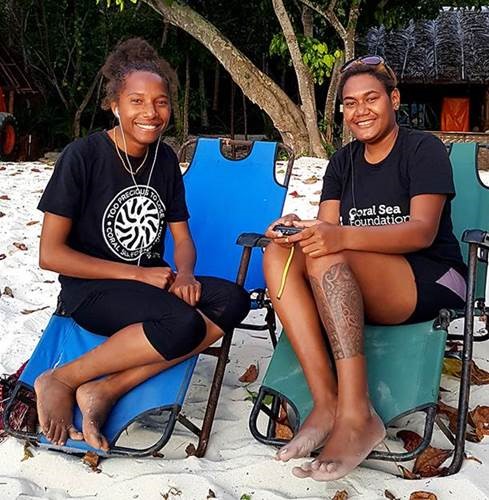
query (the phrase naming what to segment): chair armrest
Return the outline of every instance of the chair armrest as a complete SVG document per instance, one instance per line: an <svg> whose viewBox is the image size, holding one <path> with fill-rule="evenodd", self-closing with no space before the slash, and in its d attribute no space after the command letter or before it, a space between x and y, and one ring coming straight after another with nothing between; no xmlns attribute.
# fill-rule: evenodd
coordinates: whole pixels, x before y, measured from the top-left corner
<svg viewBox="0 0 489 500"><path fill-rule="evenodd" d="M480 230L476 229L471 229L469 230L465 230L462 236L462 241L471 244L477 244L475 245L489 249L489 234L485 231Z"/></svg>
<svg viewBox="0 0 489 500"><path fill-rule="evenodd" d="M238 238L236 242L238 245L246 247L253 248L257 247L262 248L266 247L270 241L270 239L261 234L257 233L242 233Z"/></svg>

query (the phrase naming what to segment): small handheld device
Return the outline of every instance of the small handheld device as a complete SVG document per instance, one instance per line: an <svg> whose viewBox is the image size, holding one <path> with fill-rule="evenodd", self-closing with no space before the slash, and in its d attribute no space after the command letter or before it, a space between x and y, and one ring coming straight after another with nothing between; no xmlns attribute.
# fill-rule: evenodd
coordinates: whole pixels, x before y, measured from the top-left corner
<svg viewBox="0 0 489 500"><path fill-rule="evenodd" d="M302 231L304 229L303 228L292 226L288 226L281 224L279 224L273 227L273 231L279 232L284 236L290 236L298 233Z"/></svg>

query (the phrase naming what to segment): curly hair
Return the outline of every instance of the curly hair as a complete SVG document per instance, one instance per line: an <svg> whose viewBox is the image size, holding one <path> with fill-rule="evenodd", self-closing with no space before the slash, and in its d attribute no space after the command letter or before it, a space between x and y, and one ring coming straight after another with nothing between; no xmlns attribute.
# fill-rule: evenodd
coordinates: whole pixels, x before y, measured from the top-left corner
<svg viewBox="0 0 489 500"><path fill-rule="evenodd" d="M112 52L108 56L105 63L102 68L102 73L106 80L105 87L105 93L102 102L102 109L109 110L111 102L116 101L128 75L136 71L145 71L153 73L161 77L169 88L169 82L163 68L164 61L158 55L155 49L145 40L141 38L132 38L118 44Z"/></svg>
<svg viewBox="0 0 489 500"><path fill-rule="evenodd" d="M376 78L383 86L387 94L390 96L392 92L397 86L397 79L395 74L390 67L383 63L378 65L369 65L360 63L348 68L343 74L342 72L338 86L338 95L340 102L343 102L343 94L344 86L350 77L360 74L368 74Z"/></svg>

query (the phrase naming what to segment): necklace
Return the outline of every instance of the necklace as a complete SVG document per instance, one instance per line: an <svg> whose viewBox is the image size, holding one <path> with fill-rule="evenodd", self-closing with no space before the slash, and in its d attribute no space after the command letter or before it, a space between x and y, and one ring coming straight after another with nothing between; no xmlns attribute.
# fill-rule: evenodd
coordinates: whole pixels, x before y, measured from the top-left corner
<svg viewBox="0 0 489 500"><path fill-rule="evenodd" d="M132 170L132 166L126 152L127 162L128 160L129 165L127 166L120 152L118 144L115 129L114 132L114 140L117 154L124 168L129 174L133 175L137 175L138 173L144 165L147 158L148 157L149 147L146 148L146 152L144 157L140 165L134 170Z"/></svg>

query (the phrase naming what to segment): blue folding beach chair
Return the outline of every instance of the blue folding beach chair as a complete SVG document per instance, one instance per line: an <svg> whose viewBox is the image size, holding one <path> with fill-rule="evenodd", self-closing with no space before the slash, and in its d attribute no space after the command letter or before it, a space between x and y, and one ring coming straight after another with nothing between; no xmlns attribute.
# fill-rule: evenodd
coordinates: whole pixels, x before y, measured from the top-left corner
<svg viewBox="0 0 489 500"><path fill-rule="evenodd" d="M467 305L464 311L441 310L438 318L423 323L395 326L381 326L365 325L365 351L367 359L369 392L373 405L387 427L400 418L420 411L426 414L423 436L416 448L407 452L373 451L369 458L380 460L406 461L413 459L423 452L430 443L435 421L454 445L453 459L444 473L453 474L459 470L463 461L470 387L470 374L474 333L474 314L485 320L486 334L474 337L477 341L489 339L489 309L485 306L484 297L489 245L489 189L481 184L477 170L477 144L452 144L450 152L457 194L452 205L452 216L455 236L461 241L464 255L468 262ZM285 410L291 430L296 433L312 408L311 395L300 365L285 333L280 338L265 375L250 417L250 429L255 438L264 443L279 446L287 442L277 434L277 424L282 423ZM443 361L447 339L463 341L462 364L459 398L459 413L456 432L452 433L436 414ZM448 334L448 327L451 321L460 317L465 317L464 335Z"/></svg>
<svg viewBox="0 0 489 500"><path fill-rule="evenodd" d="M294 156L286 147L289 157L283 185L275 180L275 162L279 145L271 142L250 142L213 139L198 139L192 162L184 177L188 207L191 215L190 224L198 255L196 274L216 276L229 279L245 286L248 291L264 290L260 251L251 254L253 235L240 237L245 247L242 252L236 241L243 232L262 233L269 223L280 216L284 202ZM72 360L105 341L105 337L86 331L65 315L60 305L50 321L30 360L13 391L4 415L4 427L11 435L34 442L46 447L72 453L83 453L93 451L100 455L123 455L140 456L153 454L164 446L170 437L177 420L200 438L195 455L203 456L206 449L221 387L233 333L228 331L220 347L211 347L205 352L218 356L217 364L202 428L198 428L180 413L198 356L187 360L159 374L130 391L118 401L112 410L102 431L110 443L110 451L106 454L90 448L85 442L68 440L65 446L59 447L50 443L35 429L15 428L12 415L19 402L34 406L32 390L36 377L45 370ZM158 439L142 447L131 446L125 431L131 426L150 421L158 430ZM246 146L250 151L244 158L230 159L224 156L221 149L225 146L241 149ZM171 263L173 246L171 238L167 238L167 260ZM81 429L81 417L79 409L75 408L74 420L77 427Z"/></svg>

